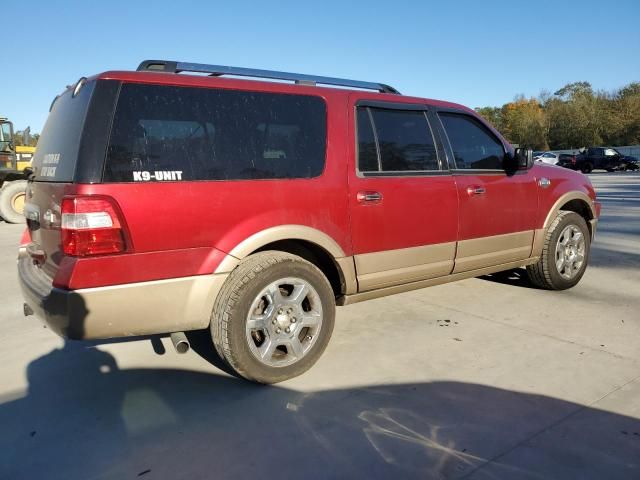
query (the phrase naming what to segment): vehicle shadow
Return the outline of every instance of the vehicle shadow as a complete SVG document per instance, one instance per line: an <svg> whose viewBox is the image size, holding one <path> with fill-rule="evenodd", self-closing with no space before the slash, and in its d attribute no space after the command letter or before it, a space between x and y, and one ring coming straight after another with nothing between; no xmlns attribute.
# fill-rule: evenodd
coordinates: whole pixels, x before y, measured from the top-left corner
<svg viewBox="0 0 640 480"><path fill-rule="evenodd" d="M275 477L286 478L458 478L470 475L474 478L638 478L640 474L640 420L539 395L458 382L392 384L302 392L283 386L261 386L224 375L172 369L120 369L114 357L97 347L67 342L63 346L33 361L27 368L28 392L0 399L0 478L21 479L224 478Z"/></svg>
<svg viewBox="0 0 640 480"><path fill-rule="evenodd" d="M524 268L516 268L477 277L477 278L501 284L536 289L537 287L531 283Z"/></svg>

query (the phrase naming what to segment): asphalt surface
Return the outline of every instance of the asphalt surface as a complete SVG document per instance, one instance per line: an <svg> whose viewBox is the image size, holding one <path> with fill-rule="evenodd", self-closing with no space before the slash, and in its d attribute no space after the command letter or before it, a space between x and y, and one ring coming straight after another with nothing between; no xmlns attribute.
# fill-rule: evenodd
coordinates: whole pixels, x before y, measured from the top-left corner
<svg viewBox="0 0 640 480"><path fill-rule="evenodd" d="M640 478L640 174L592 174L592 178L604 207L589 269L579 286L561 293L532 289L519 271L445 285L340 308L333 339L317 366L299 378L272 387L256 386L229 376L206 359L213 356L206 334L197 336L200 353L175 354L167 338L154 348L149 340L99 345L61 341L33 317L23 318L14 260L22 226L0 225L0 479L45 479L346 478L566 478L621 479Z"/></svg>

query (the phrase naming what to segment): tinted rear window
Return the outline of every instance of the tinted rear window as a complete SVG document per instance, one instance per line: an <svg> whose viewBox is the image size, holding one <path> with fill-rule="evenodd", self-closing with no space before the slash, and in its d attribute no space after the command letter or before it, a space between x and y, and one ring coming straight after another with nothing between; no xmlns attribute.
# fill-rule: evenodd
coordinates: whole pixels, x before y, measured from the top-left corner
<svg viewBox="0 0 640 480"><path fill-rule="evenodd" d="M105 182L256 179L281 178L309 178L319 176L324 169L326 136L326 110L324 101L320 97L269 93L152 85L124 84L119 95L108 150L104 176Z"/></svg>
<svg viewBox="0 0 640 480"><path fill-rule="evenodd" d="M424 111L420 110L404 110L367 107L357 107L358 162L358 170L365 175L404 172L421 172L439 170L439 164L432 133Z"/></svg>
<svg viewBox="0 0 640 480"><path fill-rule="evenodd" d="M39 139L33 161L34 179L38 181L70 182L73 180L84 123L91 97L95 87L95 80L86 83L74 97L70 88L55 100Z"/></svg>

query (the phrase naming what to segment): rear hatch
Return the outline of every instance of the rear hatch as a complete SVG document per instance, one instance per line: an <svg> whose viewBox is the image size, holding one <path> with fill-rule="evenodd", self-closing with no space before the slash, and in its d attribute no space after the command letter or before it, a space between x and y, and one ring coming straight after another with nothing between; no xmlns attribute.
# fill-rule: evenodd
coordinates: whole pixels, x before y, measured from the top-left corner
<svg viewBox="0 0 640 480"><path fill-rule="evenodd" d="M25 209L25 215L32 243L27 247L27 252L40 275L44 274L52 282L62 265L65 257L62 245L62 232L61 227L63 198L74 194L78 183L91 183L99 181L110 117L118 83L114 82L81 79L77 84L69 88L55 99L44 127L33 160L33 174L29 177Z"/></svg>

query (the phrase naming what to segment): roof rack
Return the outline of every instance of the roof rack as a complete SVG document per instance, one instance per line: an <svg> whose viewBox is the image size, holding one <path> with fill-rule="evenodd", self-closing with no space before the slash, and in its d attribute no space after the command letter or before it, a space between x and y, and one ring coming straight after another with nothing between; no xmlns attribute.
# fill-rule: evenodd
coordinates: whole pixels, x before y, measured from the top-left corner
<svg viewBox="0 0 640 480"><path fill-rule="evenodd" d="M138 66L137 71L147 71L173 73L187 72L206 73L215 76L228 75L293 81L297 84L310 85L322 84L378 91L382 93L400 94L396 89L386 84L345 79L284 72L226 66L157 60L145 60Z"/></svg>

